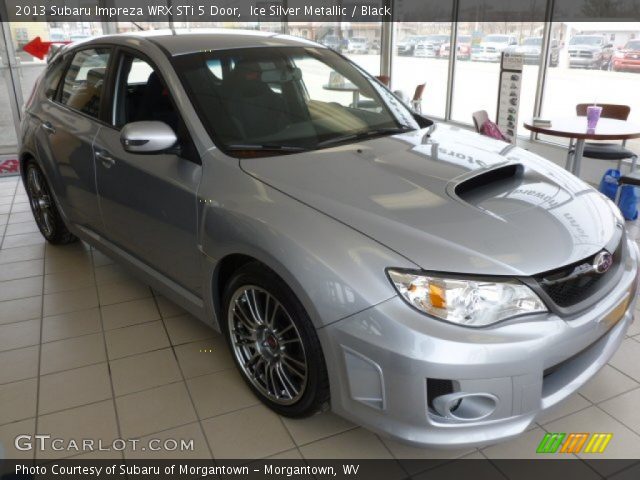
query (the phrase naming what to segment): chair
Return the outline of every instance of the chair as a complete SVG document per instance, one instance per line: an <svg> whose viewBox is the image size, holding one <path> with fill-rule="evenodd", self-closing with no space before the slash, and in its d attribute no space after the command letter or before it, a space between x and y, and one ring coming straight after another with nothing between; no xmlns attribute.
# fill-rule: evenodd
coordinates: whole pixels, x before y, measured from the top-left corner
<svg viewBox="0 0 640 480"><path fill-rule="evenodd" d="M375 77L379 82L388 87L389 87L390 83L390 77L386 75L380 75Z"/></svg>
<svg viewBox="0 0 640 480"><path fill-rule="evenodd" d="M473 121L476 132L481 134L482 125L486 122L489 118L487 111L483 110L479 110L481 111L477 111L472 114Z"/></svg>
<svg viewBox="0 0 640 480"><path fill-rule="evenodd" d="M418 84L414 92L414 95L411 102L412 109L417 113L421 113L422 109L422 98L424 90L426 86L426 83Z"/></svg>
<svg viewBox="0 0 640 480"><path fill-rule="evenodd" d="M621 171L622 163L624 159L632 159L631 173L635 170L638 156L632 151L626 148L626 139L622 144L612 143L604 143L586 142L584 148L583 157L602 160L618 160L617 169ZM630 113L631 108L627 105L607 104L599 104L602 108L601 117L626 121ZM590 104L583 103L576 106L576 112L578 116L587 116L587 108ZM575 151L574 140L572 139L570 143L566 167L568 167L573 158Z"/></svg>

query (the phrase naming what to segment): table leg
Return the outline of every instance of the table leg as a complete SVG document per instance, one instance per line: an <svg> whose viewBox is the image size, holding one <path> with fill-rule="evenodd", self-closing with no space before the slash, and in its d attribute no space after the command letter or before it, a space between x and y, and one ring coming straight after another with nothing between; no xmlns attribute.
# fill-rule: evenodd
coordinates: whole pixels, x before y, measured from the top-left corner
<svg viewBox="0 0 640 480"><path fill-rule="evenodd" d="M585 139L578 139L576 142L572 165L572 172L575 176L579 177L580 173L581 162L583 155L585 144Z"/></svg>
<svg viewBox="0 0 640 480"><path fill-rule="evenodd" d="M359 106L360 97L359 90L354 90L352 95L353 103L354 108L358 108Z"/></svg>
<svg viewBox="0 0 640 480"><path fill-rule="evenodd" d="M573 167L573 163L574 153L571 149L571 146L567 153L567 156L565 164L565 169L570 172L572 172Z"/></svg>

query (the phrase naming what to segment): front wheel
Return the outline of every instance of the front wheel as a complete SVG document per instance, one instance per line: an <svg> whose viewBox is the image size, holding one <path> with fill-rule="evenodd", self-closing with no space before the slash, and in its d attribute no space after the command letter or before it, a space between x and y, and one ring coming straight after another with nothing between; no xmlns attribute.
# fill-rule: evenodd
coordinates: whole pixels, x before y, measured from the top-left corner
<svg viewBox="0 0 640 480"><path fill-rule="evenodd" d="M59 212L50 189L42 171L38 165L33 161L27 163L25 174L25 185L31 208L33 214L37 225L41 233L47 241L53 244L67 244L76 241L77 237L68 230Z"/></svg>
<svg viewBox="0 0 640 480"><path fill-rule="evenodd" d="M249 386L262 402L281 415L293 417L303 417L316 413L329 399L329 385L323 353L315 330L307 313L297 298L284 282L271 271L257 263L250 263L238 270L226 286L223 298L225 317L221 323L238 368Z"/></svg>

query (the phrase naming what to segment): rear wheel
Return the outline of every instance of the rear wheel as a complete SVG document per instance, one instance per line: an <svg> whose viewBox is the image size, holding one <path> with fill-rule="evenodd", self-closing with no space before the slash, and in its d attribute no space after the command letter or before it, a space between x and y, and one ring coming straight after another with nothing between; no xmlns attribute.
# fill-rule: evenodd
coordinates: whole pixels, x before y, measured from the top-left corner
<svg viewBox="0 0 640 480"><path fill-rule="evenodd" d="M285 283L271 271L257 263L251 263L238 270L226 287L223 300L226 318L221 322L237 366L246 382L261 401L279 414L292 417L308 416L319 410L329 400L329 384L323 354L314 328L304 308Z"/></svg>
<svg viewBox="0 0 640 480"><path fill-rule="evenodd" d="M76 241L77 237L68 230L58 210L47 182L40 168L35 162L32 161L27 164L25 174L25 185L31 208L33 214L37 225L40 231L47 241L53 244L67 244Z"/></svg>

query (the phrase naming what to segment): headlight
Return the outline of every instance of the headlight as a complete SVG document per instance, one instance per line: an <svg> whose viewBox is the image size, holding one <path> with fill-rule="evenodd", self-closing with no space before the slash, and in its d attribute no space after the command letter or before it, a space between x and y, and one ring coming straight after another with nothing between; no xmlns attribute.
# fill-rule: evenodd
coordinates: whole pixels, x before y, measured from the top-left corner
<svg viewBox="0 0 640 480"><path fill-rule="evenodd" d="M423 312L445 321L471 327L483 327L513 317L528 314L546 312L547 308L537 295L527 286L515 280L500 282L448 278L425 275L418 272L411 272L389 269L388 274L397 291L410 305Z"/></svg>

